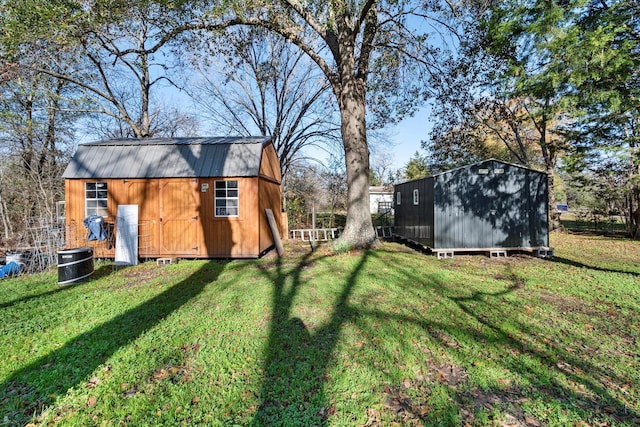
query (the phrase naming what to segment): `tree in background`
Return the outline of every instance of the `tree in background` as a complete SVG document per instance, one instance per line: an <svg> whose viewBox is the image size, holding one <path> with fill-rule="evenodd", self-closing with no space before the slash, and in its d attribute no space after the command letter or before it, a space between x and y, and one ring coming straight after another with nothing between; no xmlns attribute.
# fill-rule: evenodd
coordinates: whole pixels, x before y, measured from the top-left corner
<svg viewBox="0 0 640 427"><path fill-rule="evenodd" d="M327 227L332 228L336 227L336 215L339 213L344 213L347 208L347 184L343 158L336 157L330 157L328 166L321 171L320 176L322 181L324 192L323 197L320 199L324 208L329 210L328 222L326 224Z"/></svg>
<svg viewBox="0 0 640 427"><path fill-rule="evenodd" d="M382 130L376 130L369 133L369 143L371 154L371 176L370 185L375 186L392 186L396 179L397 171L393 169L394 146L394 142L390 139L388 134Z"/></svg>
<svg viewBox="0 0 640 427"><path fill-rule="evenodd" d="M0 84L0 153L2 157L2 170L0 174L0 210L5 240L9 238L10 234L25 227L30 219L52 224L56 221L56 202L64 199L64 186L60 177L69 157L74 133L73 126L80 117L74 112L79 104L74 90L67 82L54 79L47 75L35 72L28 72L14 68Z"/></svg>
<svg viewBox="0 0 640 427"><path fill-rule="evenodd" d="M516 0L494 3L479 26L470 26L466 33L468 37L461 46L464 54L449 65L447 73L443 73L438 86L441 103L437 112L439 119L427 147L436 153L436 159L444 163L468 162L488 157L496 157L546 171L549 181L549 207L551 229L559 227L555 196L555 175L559 158L570 152L578 139L571 134L585 135L583 131L591 126L601 130L607 121L584 112L593 108L603 111L602 104L594 101L599 97L603 100L619 99L625 96L607 97L600 82L609 80L616 73L629 77L629 72L622 64L629 64L626 45L615 41L630 17L629 13L618 13L622 18L613 25L607 24L599 10L608 10L627 3L623 1L601 2L570 1L557 3L545 1L526 2Z"/></svg>
<svg viewBox="0 0 640 427"><path fill-rule="evenodd" d="M626 233L631 236L637 233L636 224L632 219L628 197L630 188L635 184L628 179L631 165L623 149L614 154L610 149L599 153L600 159L596 163L592 158L587 161L574 155L566 158L564 168L566 172L567 192L567 202L571 206L579 207L577 213L579 219L592 219L597 228L598 221L604 226L608 218L618 214L625 218Z"/></svg>
<svg viewBox="0 0 640 427"><path fill-rule="evenodd" d="M278 154L284 179L293 162L301 158L304 149L312 146L322 150L331 150L332 146L339 146L339 126L329 85L306 55L280 37L261 28L238 28L224 36L224 49L216 49L217 43L207 43L203 50L212 44L210 60L204 62L200 54L191 60L197 68L199 79L192 79L187 90L202 109L201 115L221 134L268 135L272 137Z"/></svg>
<svg viewBox="0 0 640 427"><path fill-rule="evenodd" d="M316 214L326 220L322 226L327 227L336 227L344 224L337 224L336 220L337 214L345 214L347 188L342 159L332 156L328 166L314 164L302 161L294 163L289 170L285 192L290 228L309 228L320 225L312 223L312 215Z"/></svg>
<svg viewBox="0 0 640 427"><path fill-rule="evenodd" d="M70 2L17 0L0 2L0 76L1 106L0 134L3 169L0 175L0 198L3 229L5 237L24 228L31 221L55 221L56 211L55 201L64 200L64 188L61 176L76 142L78 128L84 123L99 138L185 134L194 128L194 120L181 114L175 106L160 113L158 106L154 108L152 91L169 80L170 63L157 51L168 46L168 40L162 40L163 30L175 15L168 9L148 3L133 2L120 10L105 3Z"/></svg>
<svg viewBox="0 0 640 427"><path fill-rule="evenodd" d="M290 168L286 180L287 184L284 190L284 196L286 203L286 209L290 228L306 228L310 226L308 222L308 214L311 210L311 201L310 197L314 196L318 193L320 186L319 177L315 169L308 164L294 163Z"/></svg>
<svg viewBox="0 0 640 427"><path fill-rule="evenodd" d="M404 169L403 176L406 180L413 180L425 177L430 175L430 170L426 156L422 156L417 150L412 157L408 161Z"/></svg>
<svg viewBox="0 0 640 427"><path fill-rule="evenodd" d="M221 8L198 15L178 30L220 30L239 25L261 27L279 35L302 50L319 68L335 95L339 109L348 189L347 220L344 232L335 247L358 247L370 245L376 241L369 208L368 185L370 176L369 151L367 136L367 106L373 124L380 125L398 120L414 111L416 106L429 94L429 76L435 74L444 54L442 39L438 30L449 33L451 28L445 24L453 11L439 2L397 2L375 1L299 2L295 0L284 0L273 2L242 1L231 3L231 8Z"/></svg>
<svg viewBox="0 0 640 427"><path fill-rule="evenodd" d="M175 67L169 49L174 36L167 37L179 22L181 15L179 6L150 2L125 2L118 4L103 2L70 2L44 1L37 4L29 0L18 0L2 4L3 19L1 23L4 30L2 42L3 60L14 64L23 72L44 74L73 86L89 103L83 112L92 116L91 130L105 137L148 137L169 132L158 123L165 112L154 106L153 91L173 84L170 73ZM60 55L65 58L64 64L60 64Z"/></svg>
<svg viewBox="0 0 640 427"><path fill-rule="evenodd" d="M567 130L567 136L572 143L571 157L566 162L566 168L572 175L582 177L574 182L599 194L601 200L612 200L620 213L625 215L628 234L635 238L640 237L640 7L639 2L615 1L592 2L580 12L573 27L571 50L568 55L567 67L570 72L570 80L575 89L574 99L579 113L573 127Z"/></svg>

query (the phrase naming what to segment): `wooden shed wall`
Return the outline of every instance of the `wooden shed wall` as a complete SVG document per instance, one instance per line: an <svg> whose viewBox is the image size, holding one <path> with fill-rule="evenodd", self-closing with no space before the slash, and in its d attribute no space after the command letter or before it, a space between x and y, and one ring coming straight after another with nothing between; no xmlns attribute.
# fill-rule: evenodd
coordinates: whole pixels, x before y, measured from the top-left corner
<svg viewBox="0 0 640 427"><path fill-rule="evenodd" d="M119 179L93 180L67 179L65 185L66 191L67 241L68 247L93 246L97 257L111 257L115 256L114 241L86 242L87 231L83 224L85 214L84 182L106 182L108 187L108 215L105 219L105 227L110 235L114 235L118 204L137 204L139 208L139 254L141 258L170 257L257 257L260 253L259 226L262 216L259 211L259 178L230 178L179 178L136 180ZM214 217L214 181L237 180L239 193L239 217ZM279 196L279 185L276 191Z"/></svg>
<svg viewBox="0 0 640 427"><path fill-rule="evenodd" d="M259 219L260 223L259 230L260 251L261 253L275 244L265 213L265 209L271 209L279 229L280 237L286 236L286 232L283 227L282 214L282 205L280 185L265 179L260 179L260 195L259 197L260 203L259 207L260 215Z"/></svg>
<svg viewBox="0 0 640 427"><path fill-rule="evenodd" d="M281 182L281 174L280 165L277 153L273 144L269 142L264 148L262 152L262 157L260 167L260 176L269 178L279 183Z"/></svg>

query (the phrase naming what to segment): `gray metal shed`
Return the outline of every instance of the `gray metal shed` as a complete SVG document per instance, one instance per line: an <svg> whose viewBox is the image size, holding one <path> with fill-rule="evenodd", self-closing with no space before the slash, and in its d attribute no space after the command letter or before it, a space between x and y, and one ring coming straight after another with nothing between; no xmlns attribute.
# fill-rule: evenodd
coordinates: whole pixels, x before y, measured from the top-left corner
<svg viewBox="0 0 640 427"><path fill-rule="evenodd" d="M425 178L396 185L394 197L395 213L394 232L397 236L420 244L438 253L453 256L453 251L491 251L497 248L506 254L506 250L542 250L543 256L549 254L547 174L528 168L491 159L471 165L451 170Z"/></svg>

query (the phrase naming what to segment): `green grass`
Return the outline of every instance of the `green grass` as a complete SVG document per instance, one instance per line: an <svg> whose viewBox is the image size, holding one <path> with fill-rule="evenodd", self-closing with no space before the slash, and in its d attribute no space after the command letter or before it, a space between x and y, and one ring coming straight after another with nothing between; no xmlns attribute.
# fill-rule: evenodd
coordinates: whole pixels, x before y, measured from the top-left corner
<svg viewBox="0 0 640 427"><path fill-rule="evenodd" d="M561 218L561 223L564 228L573 232L580 232L601 234L610 235L616 235L625 236L628 232L623 218L619 216L599 216L595 217L592 215L577 215L574 213L562 213Z"/></svg>
<svg viewBox="0 0 640 427"><path fill-rule="evenodd" d="M101 262L90 282L59 288L55 271L0 281L0 425L247 425L262 426L287 425L444 425L637 425L640 421L640 242L564 234L551 237L557 254L553 262L520 255L501 260L469 255L441 261L389 242L374 251L356 251L332 256L322 249L310 254L306 247L289 244L287 257L247 261L186 261L159 268L153 262L123 269Z"/></svg>

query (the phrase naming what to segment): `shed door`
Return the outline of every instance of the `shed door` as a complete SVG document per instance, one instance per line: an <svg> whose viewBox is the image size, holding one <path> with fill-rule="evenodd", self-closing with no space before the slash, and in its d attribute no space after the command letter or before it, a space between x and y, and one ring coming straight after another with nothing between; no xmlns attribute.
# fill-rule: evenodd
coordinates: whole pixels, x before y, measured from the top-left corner
<svg viewBox="0 0 640 427"><path fill-rule="evenodd" d="M198 232L199 226L197 179L172 179L170 180L162 180L160 184L160 244L161 252L170 255L181 255L190 256L199 255L199 237Z"/></svg>
<svg viewBox="0 0 640 427"><path fill-rule="evenodd" d="M501 166L494 166L492 172L492 189L491 198L492 208L493 236L492 247L503 248L513 248L526 247L526 229L528 222L528 198L525 189L524 175L518 169L512 168L506 169Z"/></svg>
<svg viewBox="0 0 640 427"><path fill-rule="evenodd" d="M157 249L158 235L157 226L159 218L158 182L155 180L131 180L127 182L127 204L133 204L138 205L139 209L138 224L138 240L139 254L143 257L146 255L157 254Z"/></svg>

